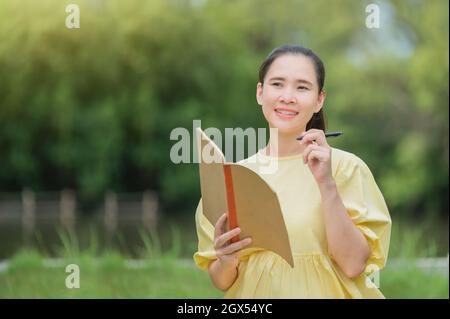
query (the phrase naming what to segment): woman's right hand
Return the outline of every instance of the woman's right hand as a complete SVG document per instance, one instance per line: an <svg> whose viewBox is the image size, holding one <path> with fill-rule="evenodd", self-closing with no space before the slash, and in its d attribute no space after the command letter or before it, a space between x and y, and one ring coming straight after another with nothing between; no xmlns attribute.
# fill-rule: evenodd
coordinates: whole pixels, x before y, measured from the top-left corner
<svg viewBox="0 0 450 319"><path fill-rule="evenodd" d="M222 265L227 268L230 267L236 268L240 262L236 253L251 243L251 238L248 237L234 243L231 243L230 240L237 235L239 235L241 231L239 227L233 229L225 233L225 223L227 219L227 213L225 213L217 220L215 227L214 246L216 254L218 258Z"/></svg>

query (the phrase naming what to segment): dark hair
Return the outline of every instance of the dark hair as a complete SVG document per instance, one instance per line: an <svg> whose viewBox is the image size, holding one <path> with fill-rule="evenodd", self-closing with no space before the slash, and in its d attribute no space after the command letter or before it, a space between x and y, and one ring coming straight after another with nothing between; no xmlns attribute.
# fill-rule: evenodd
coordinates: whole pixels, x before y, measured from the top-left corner
<svg viewBox="0 0 450 319"><path fill-rule="evenodd" d="M284 45L274 49L267 57L263 62L260 67L259 72L259 82L264 83L264 79L271 65L275 59L283 55L291 54L292 55L303 55L309 58L313 63L315 70L318 84L319 88L319 95L323 90L325 78L325 70L324 65L321 59L311 50L307 48L301 46L293 45ZM326 122L325 115L322 109L319 112L315 113L309 122L307 123L306 130L313 128L320 129L325 131L326 127Z"/></svg>

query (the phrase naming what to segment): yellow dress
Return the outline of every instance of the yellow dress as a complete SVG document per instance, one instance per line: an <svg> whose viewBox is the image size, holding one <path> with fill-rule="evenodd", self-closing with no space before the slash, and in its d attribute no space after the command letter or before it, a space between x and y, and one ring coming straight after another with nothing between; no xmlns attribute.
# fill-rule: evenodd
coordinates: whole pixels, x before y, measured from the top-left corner
<svg viewBox="0 0 450 319"><path fill-rule="evenodd" d="M224 298L385 298L368 276L373 270L381 270L386 262L389 246L391 226L391 219L384 199L367 165L355 155L332 147L332 173L337 185L338 191L350 217L368 241L372 252L366 264L366 271L357 278L350 279L331 258L328 252L320 192L312 174L303 160L302 154L276 158L265 155L259 152L239 163L257 172L276 192L279 199L287 230L294 259L294 268L290 267L285 260L270 251L259 248L247 248L239 252L238 277L226 293ZM198 250L194 255L194 261L199 268L207 272L209 263L216 258L213 245L214 227L202 213L201 198L196 211L196 222L198 241ZM278 168L275 174L260 174L259 166L267 165L268 161L277 161Z"/></svg>

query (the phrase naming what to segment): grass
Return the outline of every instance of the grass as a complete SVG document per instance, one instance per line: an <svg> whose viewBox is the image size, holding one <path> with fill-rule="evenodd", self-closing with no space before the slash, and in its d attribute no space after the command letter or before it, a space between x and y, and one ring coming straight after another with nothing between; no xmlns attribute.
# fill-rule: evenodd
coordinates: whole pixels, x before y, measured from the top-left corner
<svg viewBox="0 0 450 319"><path fill-rule="evenodd" d="M397 299L401 298L414 299L422 299L434 298L436 299L449 298L449 281L448 270L447 273L428 270L423 270L419 268L405 265L404 267L398 268L388 267L380 273L380 288L386 298L393 298Z"/></svg>
<svg viewBox="0 0 450 319"><path fill-rule="evenodd" d="M181 245L177 231L173 228L172 235L172 246L170 250L162 252L157 234L139 230L143 245L140 251L140 259L133 259L139 263L138 267L129 264L130 258L115 250L106 249L100 253L97 239L95 234L91 235L91 241L89 247L81 251L76 236L72 233L58 230L61 243L60 257L55 265L48 265L48 255L33 249L26 249L22 250L9 260L7 269L0 273L0 298L221 298L223 293L215 289L212 285L207 274L196 269L193 264L179 257ZM67 276L71 274L65 271L68 264L75 264L79 266L80 272L80 288L68 289L65 284Z"/></svg>
<svg viewBox="0 0 450 319"><path fill-rule="evenodd" d="M194 267L192 260L180 258L181 244L179 233L176 229L172 229L172 244L169 250L162 251L158 233L139 230L143 245L138 251L140 266L136 267L127 264L130 257L116 250L108 249L101 251L95 233L91 232L89 246L82 250L75 235L69 232L59 231L61 244L59 252L59 263L52 265L46 265L48 254L36 249L24 249L10 259L7 269L0 273L0 298L222 298L224 294L213 287L207 274ZM394 223L393 234L391 238L390 261L394 258L404 260L402 267L388 263L387 267L380 273L381 292L388 298L449 298L449 284L448 271L423 270L414 266L413 260L417 257L434 257L442 255L434 242L427 240L423 228L400 227ZM68 289L65 285L66 277L70 274L65 271L66 264L78 264L80 271L80 289Z"/></svg>
<svg viewBox="0 0 450 319"><path fill-rule="evenodd" d="M443 257L448 255L448 220L441 220L430 218L428 219L415 221L399 219L393 220L391 233L389 255L389 259L414 259L420 257Z"/></svg>
<svg viewBox="0 0 450 319"><path fill-rule="evenodd" d="M0 298L198 298L215 297L219 298L223 295L213 288L206 275L198 271L191 266L180 263L179 260L169 257L146 260L142 267L134 269L126 266L125 259L120 254L113 252L107 252L96 258L88 258L84 257L65 259L61 264L53 267L45 266L43 257L34 251L22 251L12 259L7 271L0 275ZM65 265L76 263L80 269L80 289L68 289L65 285L66 277L70 274L65 272Z"/></svg>
<svg viewBox="0 0 450 319"><path fill-rule="evenodd" d="M8 269L0 275L0 298L222 298L223 294L212 286L207 274L200 271L192 265L174 257L167 255L144 260L140 268L127 267L126 260L121 254L112 251L103 253L95 258L82 254L76 257L64 258L59 265L49 266L44 264L44 257L36 251L23 250L11 259ZM381 272L380 279L381 289L386 298L449 298L448 273L425 271L411 266L399 268L388 267ZM65 265L76 263L80 268L80 289L68 289L65 285L66 277L70 274L65 272Z"/></svg>
<svg viewBox="0 0 450 319"><path fill-rule="evenodd" d="M430 218L419 222L400 220L393 221L389 255L387 266L380 273L380 281L381 289L386 298L449 298L449 272L444 270L431 269L425 270L414 266L416 258L429 258L444 257L448 255L448 221L437 221ZM396 260L401 263L395 267L390 261ZM444 231L437 231L436 226L447 229Z"/></svg>

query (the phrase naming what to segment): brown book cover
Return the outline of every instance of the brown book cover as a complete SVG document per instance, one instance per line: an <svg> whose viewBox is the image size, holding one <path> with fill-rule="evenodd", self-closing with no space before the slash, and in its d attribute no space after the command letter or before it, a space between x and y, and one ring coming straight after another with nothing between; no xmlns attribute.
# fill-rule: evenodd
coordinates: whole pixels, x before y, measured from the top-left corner
<svg viewBox="0 0 450 319"><path fill-rule="evenodd" d="M293 268L294 263L287 231L277 194L257 173L248 168L237 163L230 163L226 161L222 152L212 140L208 138L201 128L196 128L197 146L201 190L203 209L203 213L213 226L224 212L228 212L228 230L239 226L241 230L240 238L252 237L252 242L248 247L255 247L269 250L279 255ZM236 236L232 241L237 241L240 237Z"/></svg>

